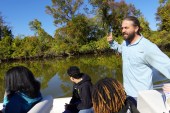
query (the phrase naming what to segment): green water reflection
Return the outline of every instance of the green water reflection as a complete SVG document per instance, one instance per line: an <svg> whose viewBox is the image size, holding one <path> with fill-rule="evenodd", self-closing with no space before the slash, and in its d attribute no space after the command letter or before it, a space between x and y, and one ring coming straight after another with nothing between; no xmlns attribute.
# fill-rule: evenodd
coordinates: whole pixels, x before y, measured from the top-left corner
<svg viewBox="0 0 170 113"><path fill-rule="evenodd" d="M33 72L36 77L41 83L41 91L43 95L51 95L55 98L60 97L64 97L71 96L72 90L72 85L66 72L68 67L74 65L80 67L81 72L82 72L86 73L90 75L92 79L93 84L94 83L103 77L113 77L122 82L122 73L121 68L122 70L121 56L116 56L112 54L108 54L110 55L105 55L95 56L95 55L79 57L75 57L59 59L53 59L34 61L30 61L7 63L1 63L0 66L0 101L1 103L3 98L4 92L4 82L3 80L5 72L11 67L21 65L27 67ZM170 52L164 52L169 56L170 56Z"/></svg>
<svg viewBox="0 0 170 113"><path fill-rule="evenodd" d="M113 55L109 54L111 55L106 55L94 56L96 55L88 56L78 57L59 59L52 59L36 61L15 62L11 63L1 63L0 66L0 101L2 102L3 97L4 93L4 83L3 79L5 73L10 67L20 65L27 67L33 72L36 77L41 83L41 91L43 95L51 95L55 98L59 97L63 97L70 96L71 94L72 89L72 85L66 72L68 67L74 65L79 66L81 71L82 72L86 73L91 76L92 80L93 84L94 83L103 77L114 77L120 81L122 82L121 62L121 58L122 57Z"/></svg>

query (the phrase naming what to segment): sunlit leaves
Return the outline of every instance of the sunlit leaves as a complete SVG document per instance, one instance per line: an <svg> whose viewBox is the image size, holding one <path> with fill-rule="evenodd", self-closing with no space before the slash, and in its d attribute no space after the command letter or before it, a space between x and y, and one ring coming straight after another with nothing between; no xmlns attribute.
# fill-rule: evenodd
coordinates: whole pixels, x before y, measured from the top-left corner
<svg viewBox="0 0 170 113"><path fill-rule="evenodd" d="M160 30L163 30L170 31L170 1L168 0L160 0L160 5L157 10L156 19L161 22L158 23L158 25Z"/></svg>
<svg viewBox="0 0 170 113"><path fill-rule="evenodd" d="M65 24L77 15L79 14L78 11L78 10L83 3L83 0L52 0L52 6L46 6L46 10L47 14L49 14L53 16L55 25L58 25L56 26L63 24Z"/></svg>
<svg viewBox="0 0 170 113"><path fill-rule="evenodd" d="M145 20L146 19L142 16L138 18L140 22L140 27L141 25L142 31L141 32L143 36L147 38L151 35L151 31L149 25L149 23Z"/></svg>
<svg viewBox="0 0 170 113"><path fill-rule="evenodd" d="M135 8L134 5L130 4L128 4L123 0L122 0L119 2L115 2L115 0L90 0L90 3L95 7L98 20L102 20L99 22L102 23L103 29L104 27L105 32L108 32L111 28L113 32L113 35L118 36L122 35L121 34L121 30L120 32L121 28L120 30L121 23L124 17L131 15L138 17L142 15L141 14L140 11Z"/></svg>
<svg viewBox="0 0 170 113"><path fill-rule="evenodd" d="M13 36L12 32L11 27L6 24L4 20L3 16L1 16L1 11L0 13L0 40L5 37L8 36L11 38L13 38Z"/></svg>

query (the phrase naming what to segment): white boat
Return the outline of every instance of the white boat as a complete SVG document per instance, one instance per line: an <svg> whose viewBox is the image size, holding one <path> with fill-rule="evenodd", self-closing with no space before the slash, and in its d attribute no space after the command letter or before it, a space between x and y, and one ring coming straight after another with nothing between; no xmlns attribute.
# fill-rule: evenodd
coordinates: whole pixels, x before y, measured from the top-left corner
<svg viewBox="0 0 170 113"><path fill-rule="evenodd" d="M142 91L138 93L137 104L137 108L140 112L141 113L169 113L170 107L168 107L169 105L164 101L162 95L163 97L162 92L160 92L156 90L144 90L146 91Z"/></svg>
<svg viewBox="0 0 170 113"><path fill-rule="evenodd" d="M165 105L165 103L162 98L162 93L158 91L154 90L147 90L139 92L139 94L137 100L137 107L140 112L141 113L169 113L170 107L166 107L169 105ZM51 96L45 96L42 101L36 104L28 113L62 113L64 111L64 107L65 103L69 103L71 97L59 98L53 99L53 97ZM0 110L2 107L2 103L0 103Z"/></svg>

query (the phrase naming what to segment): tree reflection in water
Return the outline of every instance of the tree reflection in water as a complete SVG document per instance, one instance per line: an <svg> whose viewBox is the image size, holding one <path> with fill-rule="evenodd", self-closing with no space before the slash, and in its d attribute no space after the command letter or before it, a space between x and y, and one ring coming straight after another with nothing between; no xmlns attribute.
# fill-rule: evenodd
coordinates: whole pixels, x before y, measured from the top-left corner
<svg viewBox="0 0 170 113"><path fill-rule="evenodd" d="M5 73L10 67L15 66L22 65L29 68L34 74L36 77L41 83L41 91L43 95L47 95L51 94L54 98L61 97L71 96L72 90L72 84L70 81L66 71L69 66L75 65L79 67L80 67L81 72L87 73L87 74L91 76L93 84L97 81L102 77L114 77L120 81L122 81L122 74L121 70L122 66L121 62L121 58L122 57L113 55L109 54L111 55L105 55L97 56L93 55L89 56L74 57L59 59L47 59L35 61L30 61L6 63L1 63L0 66L0 91L1 89L0 96L1 103L2 101L4 93L4 75Z"/></svg>

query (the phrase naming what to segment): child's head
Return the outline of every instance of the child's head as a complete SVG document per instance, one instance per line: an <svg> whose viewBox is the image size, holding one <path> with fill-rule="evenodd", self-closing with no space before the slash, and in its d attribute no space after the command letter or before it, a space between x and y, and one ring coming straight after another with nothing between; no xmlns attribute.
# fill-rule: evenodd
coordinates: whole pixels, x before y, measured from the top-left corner
<svg viewBox="0 0 170 113"><path fill-rule="evenodd" d="M123 105L124 105L126 98L126 94L123 87L121 83L115 79L111 78L106 78L99 80L94 86L92 94L92 100L95 113L109 113L118 112L121 108L122 110Z"/></svg>
<svg viewBox="0 0 170 113"><path fill-rule="evenodd" d="M76 66L72 66L68 68L67 73L70 77L70 79L72 82L76 82L74 81L82 78L82 73L80 73L80 69Z"/></svg>
<svg viewBox="0 0 170 113"><path fill-rule="evenodd" d="M80 73L80 69L76 66L72 66L68 68L70 69L67 70L67 72L69 76L74 78L77 79L81 78L82 77L82 73Z"/></svg>
<svg viewBox="0 0 170 113"><path fill-rule="evenodd" d="M5 89L8 94L11 94L17 92L21 92L26 94L32 97L34 97L38 95L40 90L40 84L34 77L33 73L27 68L23 66L17 66L12 68L7 71L4 80L5 78Z"/></svg>

